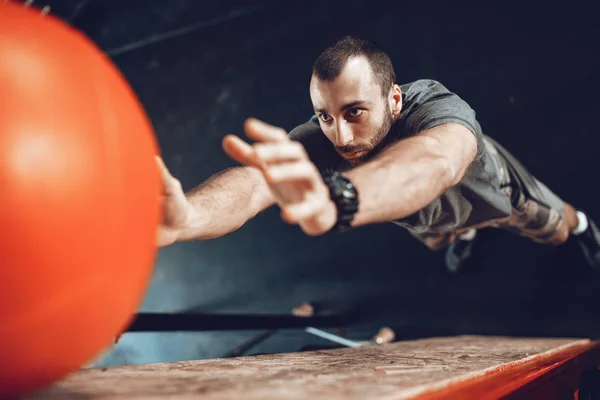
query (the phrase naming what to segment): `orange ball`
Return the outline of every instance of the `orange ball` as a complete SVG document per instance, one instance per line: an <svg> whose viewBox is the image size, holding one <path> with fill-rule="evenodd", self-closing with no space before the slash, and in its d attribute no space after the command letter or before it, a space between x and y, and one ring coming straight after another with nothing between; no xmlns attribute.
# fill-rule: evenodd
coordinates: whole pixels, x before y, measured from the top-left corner
<svg viewBox="0 0 600 400"><path fill-rule="evenodd" d="M44 388L90 361L127 327L143 298L150 279L156 255L155 236L160 217L160 177L154 156L159 152L152 127L136 95L111 61L85 36L57 19L21 4L0 2L0 230L0 397L20 396Z"/></svg>

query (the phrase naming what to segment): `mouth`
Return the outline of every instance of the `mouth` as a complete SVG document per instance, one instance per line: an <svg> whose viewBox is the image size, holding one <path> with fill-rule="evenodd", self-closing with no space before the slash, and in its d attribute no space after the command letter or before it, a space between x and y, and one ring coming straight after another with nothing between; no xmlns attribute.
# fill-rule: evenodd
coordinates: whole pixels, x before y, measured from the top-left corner
<svg viewBox="0 0 600 400"><path fill-rule="evenodd" d="M355 159L359 158L368 152L366 151L368 150L363 150L361 151L352 152L348 153L344 153L344 158L349 159Z"/></svg>

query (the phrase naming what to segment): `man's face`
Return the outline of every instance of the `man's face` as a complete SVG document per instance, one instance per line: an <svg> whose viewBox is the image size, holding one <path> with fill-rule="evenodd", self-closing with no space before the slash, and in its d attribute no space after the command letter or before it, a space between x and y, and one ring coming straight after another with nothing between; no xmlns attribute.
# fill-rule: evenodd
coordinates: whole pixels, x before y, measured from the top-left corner
<svg viewBox="0 0 600 400"><path fill-rule="evenodd" d="M337 152L345 159L353 164L359 163L378 145L391 129L395 118L392 113L394 109L393 89L388 96L383 96L380 85L374 78L372 71L367 59L363 57L350 58L341 73L334 81L322 81L313 76L310 85L310 93L314 109L319 120L321 129L333 144Z"/></svg>

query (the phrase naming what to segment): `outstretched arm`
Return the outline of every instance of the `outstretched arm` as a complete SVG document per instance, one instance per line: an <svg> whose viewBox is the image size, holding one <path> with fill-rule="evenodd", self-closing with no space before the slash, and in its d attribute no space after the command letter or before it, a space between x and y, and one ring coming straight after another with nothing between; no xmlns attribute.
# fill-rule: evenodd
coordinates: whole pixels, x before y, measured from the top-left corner
<svg viewBox="0 0 600 400"><path fill-rule="evenodd" d="M171 175L161 158L156 158L162 174L163 186L162 202L163 206L163 220L157 232L157 245L161 247L169 245L178 241L186 241L210 239L222 236L238 229L247 221L266 208L272 205L274 201L261 173L257 169L250 167L235 167L218 173L199 186L187 193L183 191L180 181Z"/></svg>
<svg viewBox="0 0 600 400"><path fill-rule="evenodd" d="M476 136L464 126L456 123L448 123L423 131L412 137L396 142L385 149L372 160L345 173L356 187L359 194L359 209L351 225L357 226L400 219L415 213L441 195L444 191L458 183L475 157L477 150Z"/></svg>
<svg viewBox="0 0 600 400"><path fill-rule="evenodd" d="M446 190L459 182L477 154L477 143L475 135L464 126L454 123L447 123L421 132L415 136L394 143L368 162L351 170L346 173L356 186L360 203L352 225L357 226L400 219L417 211L427 205ZM255 120L249 120L246 125L246 134L259 142L251 145L234 136L226 137L226 150L231 157L243 163L256 167L261 172L277 203L282 208L282 218L289 223L298 224L308 235L318 235L328 232L336 222L337 211L319 172L300 144L289 139L284 130Z"/></svg>

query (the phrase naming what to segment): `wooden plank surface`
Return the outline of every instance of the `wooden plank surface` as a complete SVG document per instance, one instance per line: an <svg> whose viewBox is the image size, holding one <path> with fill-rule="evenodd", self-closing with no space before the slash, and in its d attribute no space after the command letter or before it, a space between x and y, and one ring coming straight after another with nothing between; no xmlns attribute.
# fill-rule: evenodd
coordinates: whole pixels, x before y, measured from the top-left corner
<svg viewBox="0 0 600 400"><path fill-rule="evenodd" d="M493 378L495 374L505 374L509 370L524 371L531 365L548 359L546 368L562 358L579 354L596 345L586 339L551 339L461 336L445 338L434 338L352 348L231 358L90 369L81 370L47 390L29 399L142 399L165 398L190 399L363 399L407 399L435 394L464 384Z"/></svg>

